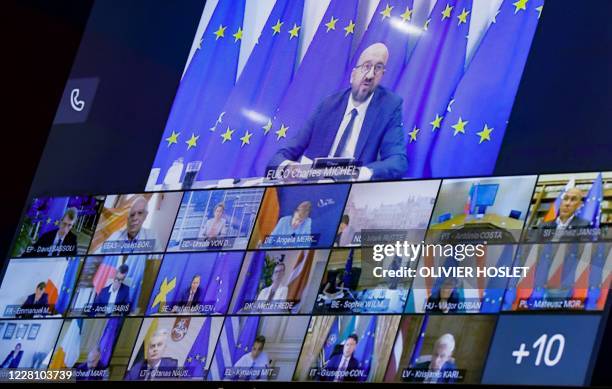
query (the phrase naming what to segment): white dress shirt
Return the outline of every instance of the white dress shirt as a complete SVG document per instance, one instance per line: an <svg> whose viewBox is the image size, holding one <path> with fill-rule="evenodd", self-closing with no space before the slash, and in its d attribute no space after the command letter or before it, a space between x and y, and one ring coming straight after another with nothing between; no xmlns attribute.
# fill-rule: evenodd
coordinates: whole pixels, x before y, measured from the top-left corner
<svg viewBox="0 0 612 389"><path fill-rule="evenodd" d="M344 132L351 118L351 111L356 108L357 114L354 120L352 131L348 140L342 157L355 157L355 153L357 144L367 110L373 96L373 92L368 99L357 106L353 98L352 94L349 94L349 98L345 112L335 137L334 141L330 150L329 157L333 157Z"/></svg>

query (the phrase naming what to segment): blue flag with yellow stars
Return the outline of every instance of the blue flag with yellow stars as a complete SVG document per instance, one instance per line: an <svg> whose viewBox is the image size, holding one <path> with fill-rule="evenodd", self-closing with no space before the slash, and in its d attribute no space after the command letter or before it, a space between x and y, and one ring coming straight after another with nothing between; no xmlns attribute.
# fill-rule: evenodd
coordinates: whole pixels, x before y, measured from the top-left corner
<svg viewBox="0 0 612 389"><path fill-rule="evenodd" d="M465 66L466 51L472 6L472 0L438 0L422 28L421 36L398 80L395 89L404 99L403 117L405 129L409 134L407 147L408 165L407 177L427 177L431 175L428 163L431 145L439 134L440 128L455 89L464 72Z"/></svg>
<svg viewBox="0 0 612 389"><path fill-rule="evenodd" d="M206 317L197 337L192 346L184 362L184 367L188 372L190 378L205 378L205 368L207 364L208 358L209 341L211 333L211 325L213 318L211 317Z"/></svg>
<svg viewBox="0 0 612 389"><path fill-rule="evenodd" d="M329 5L301 62L292 81L283 97L273 118L257 129L262 134L261 141L244 148L240 157L243 164L250 168L246 176L252 177L265 176L265 170L272 156L289 139L306 124L307 120L324 98L340 90L342 80L346 72L349 61L354 32L357 13L357 0L332 0Z"/></svg>
<svg viewBox="0 0 612 389"><path fill-rule="evenodd" d="M360 338L354 353L354 356L359 362L358 368L363 370L363 374L358 377L358 381L367 381L375 348L375 340L378 316L371 316L370 321L365 331ZM381 316L381 320L386 320L383 318L391 318L391 316ZM363 318L367 318L369 316L362 316Z"/></svg>
<svg viewBox="0 0 612 389"><path fill-rule="evenodd" d="M78 275L78 271L80 267L81 259L77 257L72 258L65 258L68 263L62 283L58 298L55 305L55 309L57 312L62 314L66 312L73 292Z"/></svg>
<svg viewBox="0 0 612 389"><path fill-rule="evenodd" d="M431 154L431 176L438 177L445 176L490 175L494 168L531 44L543 6L543 0L504 0L499 10L483 38L456 90L451 111L447 113Z"/></svg>
<svg viewBox="0 0 612 389"><path fill-rule="evenodd" d="M504 295L506 288L508 285L509 278L503 277L494 277L487 280L487 285L483 293L483 300L481 305L480 312L485 313L494 313L499 312L502 305ZM498 268L511 267L514 261L515 246L510 244L505 245L495 266Z"/></svg>
<svg viewBox="0 0 612 389"><path fill-rule="evenodd" d="M197 48L187 68L178 88L152 168L160 168L156 184L162 184L170 166L182 159L182 167L194 160L201 160L201 145L215 134L215 126L222 113L222 109L227 97L235 84L240 49L242 38L242 27L246 0L220 0L215 9L203 35L198 37ZM178 182L183 182L183 173L177 178Z"/></svg>
<svg viewBox="0 0 612 389"><path fill-rule="evenodd" d="M602 173L599 173L592 185L580 209L576 213L577 216L590 222L590 227L597 228L600 226L600 221L602 209L601 208L601 204L603 200L603 184Z"/></svg>
<svg viewBox="0 0 612 389"><path fill-rule="evenodd" d="M224 106L218 114L225 112L212 136L207 142L200 145L202 152L203 160L198 180L212 180L239 177L247 177L250 169L250 162L242 156L249 148L255 148L263 141L266 134L264 127L273 115L293 76L300 37L303 8L303 0L277 0L264 26L260 36Z"/></svg>

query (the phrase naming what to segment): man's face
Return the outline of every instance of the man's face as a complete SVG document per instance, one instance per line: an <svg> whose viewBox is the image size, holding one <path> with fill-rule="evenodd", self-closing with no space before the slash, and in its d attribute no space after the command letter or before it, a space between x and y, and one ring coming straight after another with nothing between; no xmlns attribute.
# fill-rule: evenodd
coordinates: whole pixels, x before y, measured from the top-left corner
<svg viewBox="0 0 612 389"><path fill-rule="evenodd" d="M388 52L385 46L381 44L375 44L365 49L358 60L357 65L352 71L350 80L351 84L351 91L353 99L358 102L362 102L368 99L375 89L380 83L388 57Z"/></svg>
<svg viewBox="0 0 612 389"><path fill-rule="evenodd" d="M563 219L566 219L572 216L575 212L582 204L582 193L579 189L575 188L571 188L563 195L561 204L559 212L559 216Z"/></svg>
<svg viewBox="0 0 612 389"><path fill-rule="evenodd" d="M220 218L224 215L223 214L224 211L222 207L216 207L214 213L215 218L219 219Z"/></svg>
<svg viewBox="0 0 612 389"><path fill-rule="evenodd" d="M149 344L148 350L148 354L147 359L150 361L156 361L161 359L166 346L165 337L161 336L153 336Z"/></svg>
<svg viewBox="0 0 612 389"><path fill-rule="evenodd" d="M357 343L353 338L348 338L345 342L343 348L343 353L344 357L350 357L353 353L356 347Z"/></svg>
<svg viewBox="0 0 612 389"><path fill-rule="evenodd" d="M191 290L194 291L199 287L200 283L200 277L194 277L191 284Z"/></svg>
<svg viewBox="0 0 612 389"><path fill-rule="evenodd" d="M145 201L136 201L130 209L128 216L127 231L129 235L133 237L138 234L148 214Z"/></svg>
<svg viewBox="0 0 612 389"><path fill-rule="evenodd" d="M15 351L18 352L21 350L21 345L19 344L18 343L15 347Z"/></svg>
<svg viewBox="0 0 612 389"><path fill-rule="evenodd" d="M95 368L97 365L100 359L100 353L96 351L92 351L88 354L87 363L88 367L91 368Z"/></svg>
<svg viewBox="0 0 612 389"><path fill-rule="evenodd" d="M41 297L44 292L44 288L40 288L37 287L36 291L35 289L35 295L37 299Z"/></svg>
<svg viewBox="0 0 612 389"><path fill-rule="evenodd" d="M436 343L432 356L432 358L429 366L430 370L440 370L445 363L451 358L451 354L447 345L445 344Z"/></svg>
<svg viewBox="0 0 612 389"><path fill-rule="evenodd" d="M285 267L282 265L276 265L273 271L272 277L272 281L273 283L278 282L280 282L284 276L285 271Z"/></svg>
<svg viewBox="0 0 612 389"><path fill-rule="evenodd" d="M264 346L264 344L259 342L255 342L253 345L251 352L251 355L253 359L255 359L260 355L263 350Z"/></svg>
<svg viewBox="0 0 612 389"><path fill-rule="evenodd" d="M113 280L113 290L118 290L122 283L124 282L127 275L128 274L117 272Z"/></svg>
<svg viewBox="0 0 612 389"><path fill-rule="evenodd" d="M64 216L60 222L59 227L59 232L60 236L64 237L70 231L73 226L75 221L70 219L68 216Z"/></svg>

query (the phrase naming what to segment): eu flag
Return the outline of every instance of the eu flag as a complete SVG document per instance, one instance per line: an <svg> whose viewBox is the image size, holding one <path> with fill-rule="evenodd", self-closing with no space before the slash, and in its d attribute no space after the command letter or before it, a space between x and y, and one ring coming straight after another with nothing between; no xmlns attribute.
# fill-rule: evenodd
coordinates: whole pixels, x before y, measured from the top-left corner
<svg viewBox="0 0 612 389"><path fill-rule="evenodd" d="M108 367L111 357L114 346L123 322L123 318L107 318L99 343L100 354L100 362L104 367Z"/></svg>
<svg viewBox="0 0 612 389"><path fill-rule="evenodd" d="M483 295L483 299L480 311L482 313L494 313L499 312L502 302L505 290L508 283L508 278L502 277L494 277L488 279L488 283ZM514 254L514 245L505 245L503 250L495 266L498 268L511 267L513 262Z"/></svg>
<svg viewBox="0 0 612 389"><path fill-rule="evenodd" d="M603 200L603 184L602 173L599 173L592 185L581 207L576 214L577 216L590 222L590 226L594 228L598 228L600 224L601 208L601 203Z"/></svg>
<svg viewBox="0 0 612 389"><path fill-rule="evenodd" d="M371 316L370 321L355 350L354 356L359 362L358 368L363 370L363 375L358 377L358 381L366 381L368 377L375 348L375 339L378 316ZM366 316L361 316L365 318Z"/></svg>
<svg viewBox="0 0 612 389"><path fill-rule="evenodd" d="M67 258L68 263L62 283L58 298L55 305L55 310L59 313L64 314L67 310L70 299L73 293L81 261L79 257L73 258Z"/></svg>
<svg viewBox="0 0 612 389"><path fill-rule="evenodd" d="M207 363L208 357L209 341L211 333L211 325L213 318L206 317L196 339L193 344L185 360L184 368L188 370L190 378L191 377L205 378L205 368Z"/></svg>
<svg viewBox="0 0 612 389"><path fill-rule="evenodd" d="M199 39L196 50L179 85L152 168L160 168L157 184L162 184L170 166L182 157L184 165L193 160L202 160L201 149L198 145L205 144L209 138L215 136L215 127L227 97L235 84L242 33L242 25L244 16L245 0L220 0L216 7L204 33ZM177 179L182 182L183 173Z"/></svg>
<svg viewBox="0 0 612 389"><path fill-rule="evenodd" d="M245 147L240 156L242 163L251 168L246 175L250 177L264 176L266 168L273 154L296 132L306 123L308 118L324 98L338 91L348 66L353 39L357 8L357 0L332 0L327 9L307 50L305 55L285 93L273 118L258 128L263 135L261 142Z"/></svg>
<svg viewBox="0 0 612 389"><path fill-rule="evenodd" d="M241 158L244 150L259 145L267 133L263 128L273 115L293 76L301 27L303 8L303 0L277 0L237 82L228 97L225 105L217 114L225 113L208 141L201 146L203 161L199 176L200 180L209 180L247 176L251 165Z"/></svg>
<svg viewBox="0 0 612 389"><path fill-rule="evenodd" d="M445 176L490 175L493 171L525 63L543 5L543 0L524 1L505 0L502 5L494 21L486 32L454 94L454 103L451 111L447 114L431 153L431 175L435 177Z"/></svg>
<svg viewBox="0 0 612 389"><path fill-rule="evenodd" d="M337 316L334 320L326 338L325 342L321 350L319 358L319 367L322 368L324 367L331 357L337 343L338 343L340 334L339 317Z"/></svg>
<svg viewBox="0 0 612 389"><path fill-rule="evenodd" d="M404 109L403 116L405 128L409 135L407 150L409 168L406 176L413 177L427 177L432 176L427 162L429 158L431 145L439 134L442 122L446 115L452 95L464 72L467 42L472 6L472 0L458 0L444 1L440 0L435 5L422 31L422 35L401 74L394 90L404 98Z"/></svg>
<svg viewBox="0 0 612 389"><path fill-rule="evenodd" d="M242 285L234 303L233 313L237 313L242 309L245 303L254 301L256 299L259 287L260 280L263 270L266 258L264 251L257 251L252 256L243 285Z"/></svg>
<svg viewBox="0 0 612 389"><path fill-rule="evenodd" d="M233 252L231 253L217 253L213 268L206 287L206 292L204 296L204 303L214 304L214 313L225 313L228 309L232 293L241 268L243 254L240 252Z"/></svg>

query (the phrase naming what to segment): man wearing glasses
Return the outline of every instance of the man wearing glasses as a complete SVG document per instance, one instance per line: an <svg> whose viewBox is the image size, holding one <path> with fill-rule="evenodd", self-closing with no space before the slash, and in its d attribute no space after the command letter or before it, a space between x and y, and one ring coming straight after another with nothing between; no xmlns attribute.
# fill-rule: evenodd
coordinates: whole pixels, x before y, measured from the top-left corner
<svg viewBox="0 0 612 389"><path fill-rule="evenodd" d="M76 208L72 207L66 210L56 229L51 230L41 235L35 244L27 248L24 256L75 256L77 253L77 236L71 231L77 220L77 216L78 212Z"/></svg>
<svg viewBox="0 0 612 389"><path fill-rule="evenodd" d="M325 99L310 118L305 126L274 155L269 164L270 169L287 168L309 164L316 158L353 158L356 164L361 165L359 172L359 180L398 178L403 176L407 168L406 142L407 138L402 126L402 98L379 85L384 73L389 54L387 47L382 43L374 43L362 52L355 67L351 71L349 89L335 94Z"/></svg>
<svg viewBox="0 0 612 389"><path fill-rule="evenodd" d="M96 296L91 310L91 314L94 315L97 313L104 313L108 315L115 314L124 315L129 313L130 301L130 287L124 284L124 282L127 276L129 269L128 265L122 264L117 270L111 284L103 288Z"/></svg>

